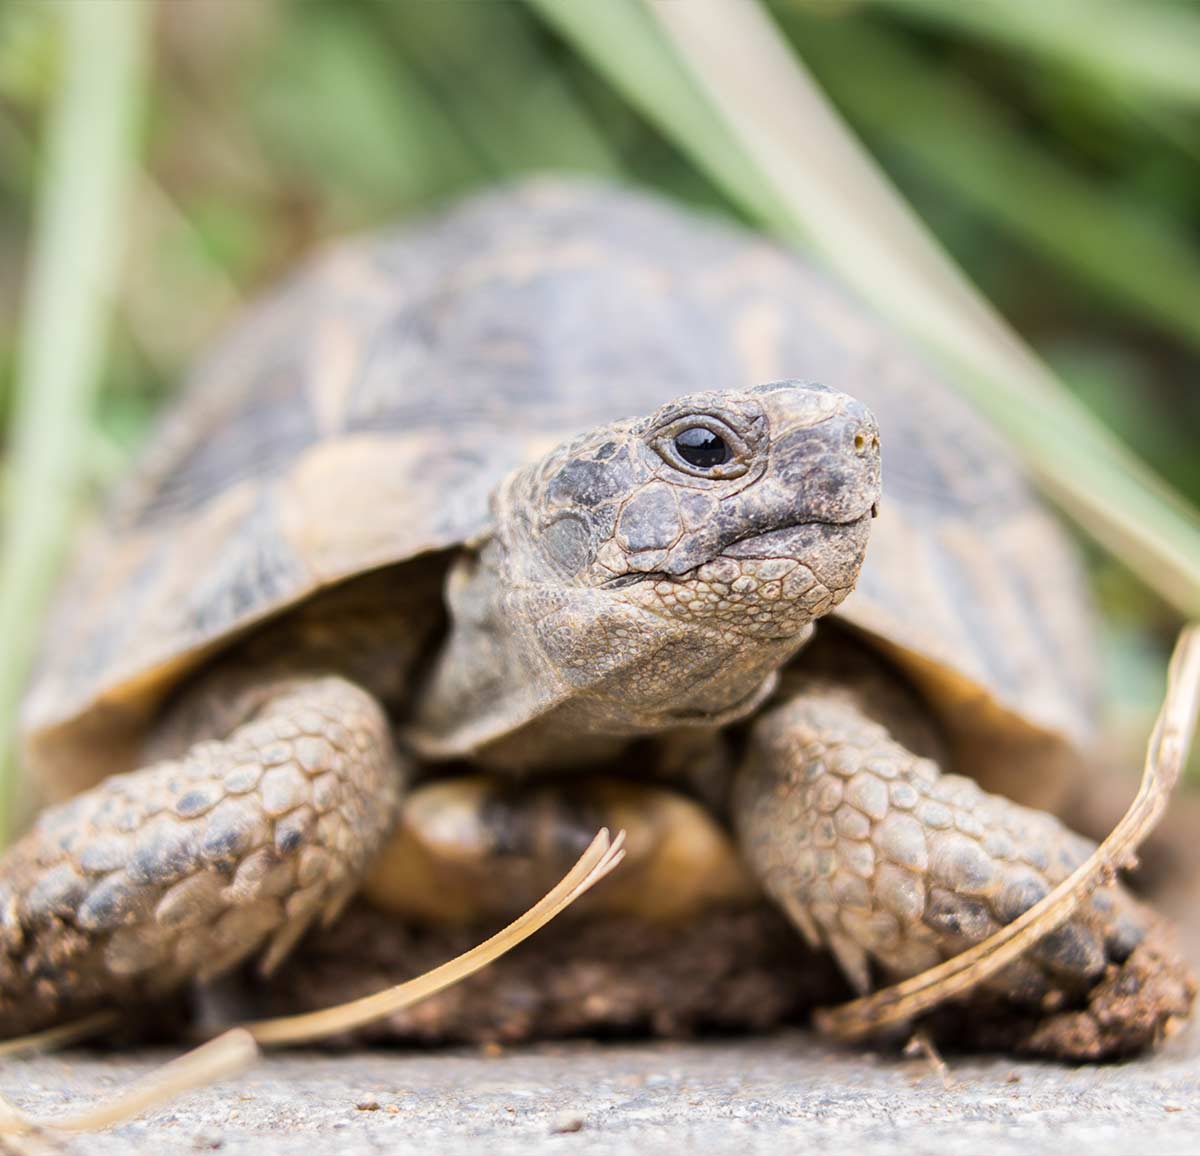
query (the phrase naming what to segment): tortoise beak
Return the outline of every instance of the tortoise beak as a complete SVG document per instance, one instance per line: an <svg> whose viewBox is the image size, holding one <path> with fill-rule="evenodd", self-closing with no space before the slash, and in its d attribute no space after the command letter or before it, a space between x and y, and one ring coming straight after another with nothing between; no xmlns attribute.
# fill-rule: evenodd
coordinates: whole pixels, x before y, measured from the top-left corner
<svg viewBox="0 0 1200 1156"><path fill-rule="evenodd" d="M797 525L810 522L849 523L868 515L878 501L881 492L879 427L872 413L860 401L843 394L834 394L838 404L828 416L814 424L811 420L811 407L804 395L810 391L800 388L776 390L764 397L771 428L771 465L761 484L764 500L775 504L777 525Z"/></svg>

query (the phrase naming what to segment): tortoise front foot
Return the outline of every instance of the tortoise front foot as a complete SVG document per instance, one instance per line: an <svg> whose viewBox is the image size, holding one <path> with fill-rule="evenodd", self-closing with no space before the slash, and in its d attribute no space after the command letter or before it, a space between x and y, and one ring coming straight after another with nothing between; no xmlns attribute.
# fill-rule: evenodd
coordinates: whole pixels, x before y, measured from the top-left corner
<svg viewBox="0 0 1200 1156"><path fill-rule="evenodd" d="M984 939L1029 908L1086 859L1094 846L1050 816L985 793L969 778L942 773L935 761L915 756L873 718L864 700L843 689L814 682L758 720L736 790L735 815L744 855L767 889L812 942L830 948L860 993L871 988L874 967L887 982L916 974ZM1165 924L1117 885L1097 890L1066 923L970 995L965 1015L961 1006L932 1017L936 1026L965 1043L1086 1060L1128 1054L1158 1041L1189 1013L1196 984L1186 964L1173 952Z"/></svg>
<svg viewBox="0 0 1200 1156"><path fill-rule="evenodd" d="M261 948L264 969L276 965L318 914L331 918L351 894L394 822L401 777L384 712L370 695L340 678L293 680L222 741L197 742L182 757L108 779L91 791L43 813L35 827L0 860L0 1037L26 1033L113 1003L146 1002L191 980L215 978Z"/></svg>

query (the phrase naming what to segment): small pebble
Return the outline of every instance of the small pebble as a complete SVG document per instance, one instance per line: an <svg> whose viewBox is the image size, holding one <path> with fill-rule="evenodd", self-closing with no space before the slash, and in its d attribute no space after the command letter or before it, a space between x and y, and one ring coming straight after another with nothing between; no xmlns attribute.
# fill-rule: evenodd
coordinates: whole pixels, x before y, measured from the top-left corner
<svg viewBox="0 0 1200 1156"><path fill-rule="evenodd" d="M572 1133L581 1131L585 1125L583 1116L573 1112L561 1112L553 1118L550 1129L551 1133Z"/></svg>
<svg viewBox="0 0 1200 1156"><path fill-rule="evenodd" d="M380 1111L381 1105L377 1099L365 1099L357 1102L355 1106L358 1111Z"/></svg>

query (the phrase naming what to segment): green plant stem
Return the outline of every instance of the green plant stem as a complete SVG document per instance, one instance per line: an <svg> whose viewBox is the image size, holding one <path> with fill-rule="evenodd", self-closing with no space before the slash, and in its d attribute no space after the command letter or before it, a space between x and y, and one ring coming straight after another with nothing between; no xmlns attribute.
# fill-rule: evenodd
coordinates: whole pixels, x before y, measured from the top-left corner
<svg viewBox="0 0 1200 1156"><path fill-rule="evenodd" d="M1200 16L1190 5L1162 3L1157 0L866 0L909 19L954 30L1067 64L1087 73L1101 83L1185 107L1200 106ZM796 0L799 5L820 8L813 0Z"/></svg>
<svg viewBox="0 0 1200 1156"><path fill-rule="evenodd" d="M780 234L799 241L805 235L769 186L759 178L749 153L719 115L684 64L665 41L654 19L638 0L606 0L578 3L573 0L527 0L528 4L703 172L739 207Z"/></svg>
<svg viewBox="0 0 1200 1156"><path fill-rule="evenodd" d="M838 105L882 146L916 167L976 213L1050 259L1143 320L1200 348L1200 255L1187 232L1120 193L1069 168L1013 130L1000 109L958 75L941 70L864 21L787 18L788 27Z"/></svg>
<svg viewBox="0 0 1200 1156"><path fill-rule="evenodd" d="M145 0L90 0L62 5L60 12L63 58L62 84L49 116L47 144L18 347L18 363L0 552L0 636L4 641L4 662L0 664L0 757L4 758L0 795L0 831L8 827L12 794L15 710L32 661L39 624L79 500L93 398L103 361L119 263L125 210L135 164L138 116L145 75L145 55L151 5Z"/></svg>
<svg viewBox="0 0 1200 1156"><path fill-rule="evenodd" d="M483 171L502 179L539 168L580 170L616 176L622 167L611 146L577 98L557 63L543 53L533 36L530 15L512 4L399 4L383 0L373 7L386 38L460 130Z"/></svg>

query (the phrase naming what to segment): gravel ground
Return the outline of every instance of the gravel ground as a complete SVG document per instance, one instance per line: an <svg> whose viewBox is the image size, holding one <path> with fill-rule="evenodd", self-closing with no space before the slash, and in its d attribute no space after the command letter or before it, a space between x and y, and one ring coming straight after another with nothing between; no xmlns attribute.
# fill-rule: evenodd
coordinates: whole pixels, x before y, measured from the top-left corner
<svg viewBox="0 0 1200 1156"><path fill-rule="evenodd" d="M237 1080L192 1094L166 1109L99 1135L64 1139L25 1138L12 1151L165 1155L213 1150L232 1156L392 1153L624 1153L677 1152L692 1144L702 1153L824 1152L952 1154L982 1152L1018 1156L1082 1151L1172 1153L1200 1152L1200 1033L1193 1028L1151 1058L1122 1065L1074 1068L999 1059L954 1061L949 1088L923 1061L837 1051L798 1031L764 1039L681 1044L607 1045L580 1043L487 1053L475 1049L433 1053L289 1054L273 1056ZM53 1113L105 1094L164 1059L167 1053L145 1052L115 1058L73 1053L3 1063L0 1092L31 1112Z"/></svg>

